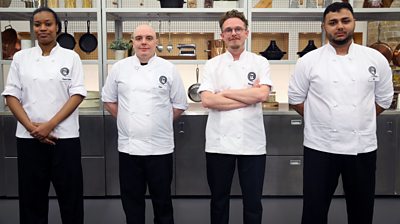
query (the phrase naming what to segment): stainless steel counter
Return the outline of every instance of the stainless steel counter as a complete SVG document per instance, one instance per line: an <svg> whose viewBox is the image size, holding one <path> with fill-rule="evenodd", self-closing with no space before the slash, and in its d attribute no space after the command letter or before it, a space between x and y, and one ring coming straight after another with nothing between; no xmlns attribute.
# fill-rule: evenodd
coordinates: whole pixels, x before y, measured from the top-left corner
<svg viewBox="0 0 400 224"><path fill-rule="evenodd" d="M287 103L279 103L279 108L273 109L264 109L263 112L264 115L297 115L297 112L291 109L289 109L289 104ZM189 103L189 108L182 114L185 115L207 115L209 110L203 107L202 107L201 103ZM385 114L400 114L400 110L394 110L390 109L383 112Z"/></svg>

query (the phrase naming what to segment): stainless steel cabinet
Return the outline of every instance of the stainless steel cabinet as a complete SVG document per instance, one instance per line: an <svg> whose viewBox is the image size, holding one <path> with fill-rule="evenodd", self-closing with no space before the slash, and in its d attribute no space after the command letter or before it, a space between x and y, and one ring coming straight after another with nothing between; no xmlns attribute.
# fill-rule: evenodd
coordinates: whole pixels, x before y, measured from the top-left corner
<svg viewBox="0 0 400 224"><path fill-rule="evenodd" d="M81 139L82 143L82 152L90 152L96 151L96 155L85 155L82 159L82 163L84 182L84 196L105 196L105 172L104 151L103 145L104 134L102 126L103 121L102 116L80 116L81 130L88 131L91 133L84 133ZM17 153L16 148L15 135L16 119L12 116L2 116L3 125L4 129L2 137L4 141L3 147L5 151L4 170L5 175L3 180L4 182L4 191L6 196L18 196ZM54 196L55 194L53 189L50 190L50 195ZM99 128L99 131L92 130L92 128ZM91 149L96 147L99 149Z"/></svg>
<svg viewBox="0 0 400 224"><path fill-rule="evenodd" d="M202 115L196 116L182 116L175 124L174 130L175 136L176 175L176 195L210 195L207 179L206 172L205 143L205 129L207 120L207 116ZM241 195L241 191L239 183L237 171L235 171L232 184L231 191L231 195Z"/></svg>
<svg viewBox="0 0 400 224"><path fill-rule="evenodd" d="M0 129L0 197L5 195L5 160L4 143L4 131L5 133L4 127L4 123L2 117L0 117L0 127L3 127L1 128Z"/></svg>
<svg viewBox="0 0 400 224"><path fill-rule="evenodd" d="M106 195L120 195L119 181L118 162L118 156L117 143L118 137L116 121L112 116L104 116L104 131L105 135L104 144L105 149L106 167Z"/></svg>
<svg viewBox="0 0 400 224"><path fill-rule="evenodd" d="M304 126L302 117L298 115L268 115L264 117L264 121L266 133L267 145L267 155L303 155L303 130Z"/></svg>
<svg viewBox="0 0 400 224"><path fill-rule="evenodd" d="M397 142L398 138L398 130L397 116L393 115L386 115L384 114L377 117L377 130L378 144L377 159L376 182L376 191L375 191L377 195L393 195L395 191L395 178L400 178L395 176L395 168L396 156L399 146Z"/></svg>
<svg viewBox="0 0 400 224"><path fill-rule="evenodd" d="M112 116L107 115L104 118L105 123L104 128L104 132L106 137L104 143L105 147L106 167L105 171L106 179L106 195L111 196L120 195L119 175L118 150L117 144L118 136L116 121ZM171 187L171 194L175 196L175 166L174 168L173 175L173 179ZM175 157L174 159L174 165L175 163ZM148 190L147 193L148 196Z"/></svg>

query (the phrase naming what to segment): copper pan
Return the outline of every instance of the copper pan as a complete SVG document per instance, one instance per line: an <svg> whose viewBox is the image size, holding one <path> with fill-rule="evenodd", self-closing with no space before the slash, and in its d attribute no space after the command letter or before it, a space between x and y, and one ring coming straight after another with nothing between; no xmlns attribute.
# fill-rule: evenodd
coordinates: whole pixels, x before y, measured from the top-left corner
<svg viewBox="0 0 400 224"><path fill-rule="evenodd" d="M385 56L385 58L388 60L389 64L392 59L393 55L393 51L389 45L385 43L380 41L380 22L378 25L378 41L369 46L372 48L378 50L381 54Z"/></svg>
<svg viewBox="0 0 400 224"><path fill-rule="evenodd" d="M393 57L392 59L393 65L398 66L400 67L400 44L398 44L393 53Z"/></svg>

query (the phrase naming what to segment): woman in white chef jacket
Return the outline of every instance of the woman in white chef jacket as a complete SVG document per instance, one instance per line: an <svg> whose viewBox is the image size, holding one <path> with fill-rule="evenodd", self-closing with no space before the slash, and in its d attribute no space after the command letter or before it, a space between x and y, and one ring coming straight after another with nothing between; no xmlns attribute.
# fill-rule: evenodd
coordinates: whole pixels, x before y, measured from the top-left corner
<svg viewBox="0 0 400 224"><path fill-rule="evenodd" d="M20 51L15 54L11 65L5 90L2 94L6 99L7 105L18 121L16 135L17 141L20 220L20 224L33 223L47 223L48 215L48 193L51 181L54 186L58 199L63 224L83 224L83 186L81 162L81 150L79 134L78 112L77 108L86 95L83 80L83 69L79 56L73 51L63 48L56 42L56 38L61 28L60 20L55 12L47 7L36 9L33 13L33 29L38 42L38 46Z"/></svg>

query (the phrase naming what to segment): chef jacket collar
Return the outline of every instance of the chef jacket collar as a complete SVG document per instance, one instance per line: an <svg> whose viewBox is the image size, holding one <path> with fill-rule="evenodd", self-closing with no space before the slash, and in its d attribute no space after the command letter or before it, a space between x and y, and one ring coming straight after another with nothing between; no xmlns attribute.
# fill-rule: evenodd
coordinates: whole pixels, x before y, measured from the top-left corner
<svg viewBox="0 0 400 224"><path fill-rule="evenodd" d="M60 44L59 46L58 42L56 42L56 46L53 47L50 53L50 55L56 54L55 53L60 48ZM39 45L35 47L36 49L36 53L40 55L41 57L43 52L40 46Z"/></svg>
<svg viewBox="0 0 400 224"><path fill-rule="evenodd" d="M136 54L132 56L132 57L134 61L135 65L141 65L141 63L139 59ZM154 56L150 58L148 62L147 63L147 64L151 64L155 59L157 56L155 53Z"/></svg>
<svg viewBox="0 0 400 224"><path fill-rule="evenodd" d="M233 55L228 51L226 51L226 59L232 61L234 61ZM244 57L245 59L246 50L242 50L244 51L240 54L239 61L241 61Z"/></svg>
<svg viewBox="0 0 400 224"><path fill-rule="evenodd" d="M356 57L356 52L354 48L354 43L353 40L349 47L348 54L344 56L346 56L350 59L352 59ZM328 47L329 48L327 48L329 52L332 52L330 53L336 56L337 55L336 52L335 48L329 43L328 44L327 43Z"/></svg>

